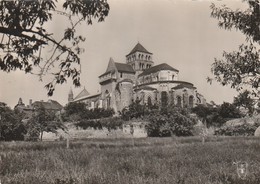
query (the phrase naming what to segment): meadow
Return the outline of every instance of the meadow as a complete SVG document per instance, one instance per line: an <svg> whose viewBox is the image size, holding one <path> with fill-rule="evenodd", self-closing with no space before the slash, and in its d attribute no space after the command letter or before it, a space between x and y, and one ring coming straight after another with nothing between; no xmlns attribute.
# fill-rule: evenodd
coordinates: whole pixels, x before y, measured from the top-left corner
<svg viewBox="0 0 260 184"><path fill-rule="evenodd" d="M66 141L46 142L0 142L0 153L1 157L0 166L0 178L2 184L169 184L231 184L249 183L256 184L260 184L260 139L253 137L209 137L203 145L200 137L187 137L185 138L175 137L169 138L110 139L94 139L76 140L70 141L70 148L66 149ZM248 172L246 178L240 178L237 173L237 167L235 163L240 161L244 161L248 163Z"/></svg>

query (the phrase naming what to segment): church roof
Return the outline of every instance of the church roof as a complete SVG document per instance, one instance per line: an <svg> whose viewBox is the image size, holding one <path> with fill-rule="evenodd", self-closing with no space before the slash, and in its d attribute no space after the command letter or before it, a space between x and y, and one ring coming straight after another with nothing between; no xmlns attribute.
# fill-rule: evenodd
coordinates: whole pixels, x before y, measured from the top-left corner
<svg viewBox="0 0 260 184"><path fill-rule="evenodd" d="M116 68L118 71L119 72L134 73L135 73L135 72L131 65L126 64L122 63L115 63Z"/></svg>
<svg viewBox="0 0 260 184"><path fill-rule="evenodd" d="M141 76L148 75L152 73L153 73L163 70L169 70L178 72L180 71L176 69L165 63L163 63L158 65L157 65L150 68L146 70L138 76L140 77Z"/></svg>
<svg viewBox="0 0 260 184"><path fill-rule="evenodd" d="M142 86L140 87L139 87L135 89L136 91L143 90L148 90L153 91L158 89L148 86Z"/></svg>
<svg viewBox="0 0 260 184"><path fill-rule="evenodd" d="M149 53L147 54L152 54L152 53L148 51L138 42L134 48L132 50L127 56L132 54L138 51L140 52Z"/></svg>
<svg viewBox="0 0 260 184"><path fill-rule="evenodd" d="M178 89L188 88L191 89L195 89L197 88L192 85L194 84L180 84L172 88L173 89L177 90Z"/></svg>
<svg viewBox="0 0 260 184"><path fill-rule="evenodd" d="M90 95L90 94L85 88L84 86L84 88L74 99L74 101L80 98L85 97Z"/></svg>
<svg viewBox="0 0 260 184"><path fill-rule="evenodd" d="M129 65L127 64L114 62L113 58L110 58L107 68L106 72L99 76L100 77L112 72L113 73L117 70L119 72L132 73L134 74L135 72L131 65Z"/></svg>
<svg viewBox="0 0 260 184"><path fill-rule="evenodd" d="M126 82L134 83L133 82L131 79L124 79L120 81L119 82L119 83Z"/></svg>

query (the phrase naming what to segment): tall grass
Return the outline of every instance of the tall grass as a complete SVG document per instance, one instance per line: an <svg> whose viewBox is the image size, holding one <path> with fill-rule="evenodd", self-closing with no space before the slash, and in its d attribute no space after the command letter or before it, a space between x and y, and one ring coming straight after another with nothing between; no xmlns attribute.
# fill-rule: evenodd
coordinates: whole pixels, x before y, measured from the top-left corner
<svg viewBox="0 0 260 184"><path fill-rule="evenodd" d="M153 138L131 139L91 139L72 141L69 149L66 149L66 142L4 142L0 144L1 165L0 166L0 178L3 184L31 184L94 184L141 184L145 183L150 184L178 183L180 184L227 183L237 184L242 183L260 183L260 139L251 137L246 138L242 137L228 137L210 138L206 139L206 143L202 144L200 138L189 137L185 138ZM248 176L243 180L238 177L234 163L238 161L246 161L248 164Z"/></svg>

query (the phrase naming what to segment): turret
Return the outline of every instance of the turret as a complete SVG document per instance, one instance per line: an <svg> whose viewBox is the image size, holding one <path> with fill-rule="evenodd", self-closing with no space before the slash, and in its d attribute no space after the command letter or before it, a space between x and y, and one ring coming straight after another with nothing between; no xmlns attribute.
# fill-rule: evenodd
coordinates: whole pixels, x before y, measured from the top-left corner
<svg viewBox="0 0 260 184"><path fill-rule="evenodd" d="M137 43L137 44L127 56L126 54L126 63L132 66L132 67L136 72L137 76L145 70L152 67L154 63L152 58L153 54L145 49L140 43Z"/></svg>
<svg viewBox="0 0 260 184"><path fill-rule="evenodd" d="M71 88L70 89L68 96L68 101L69 103L73 101L73 92Z"/></svg>

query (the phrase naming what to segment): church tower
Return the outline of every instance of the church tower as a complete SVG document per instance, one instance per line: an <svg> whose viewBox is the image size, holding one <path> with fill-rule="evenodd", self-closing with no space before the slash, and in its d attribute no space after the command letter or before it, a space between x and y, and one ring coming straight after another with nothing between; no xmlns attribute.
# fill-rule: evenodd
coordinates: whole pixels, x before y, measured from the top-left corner
<svg viewBox="0 0 260 184"><path fill-rule="evenodd" d="M68 95L68 101L69 103L73 101L73 93L71 87Z"/></svg>
<svg viewBox="0 0 260 184"><path fill-rule="evenodd" d="M152 56L153 55L150 51L149 53L139 42L137 44L127 56L126 54L126 63L132 66L132 67L136 72L136 74L137 76L145 70L153 66L154 64Z"/></svg>

